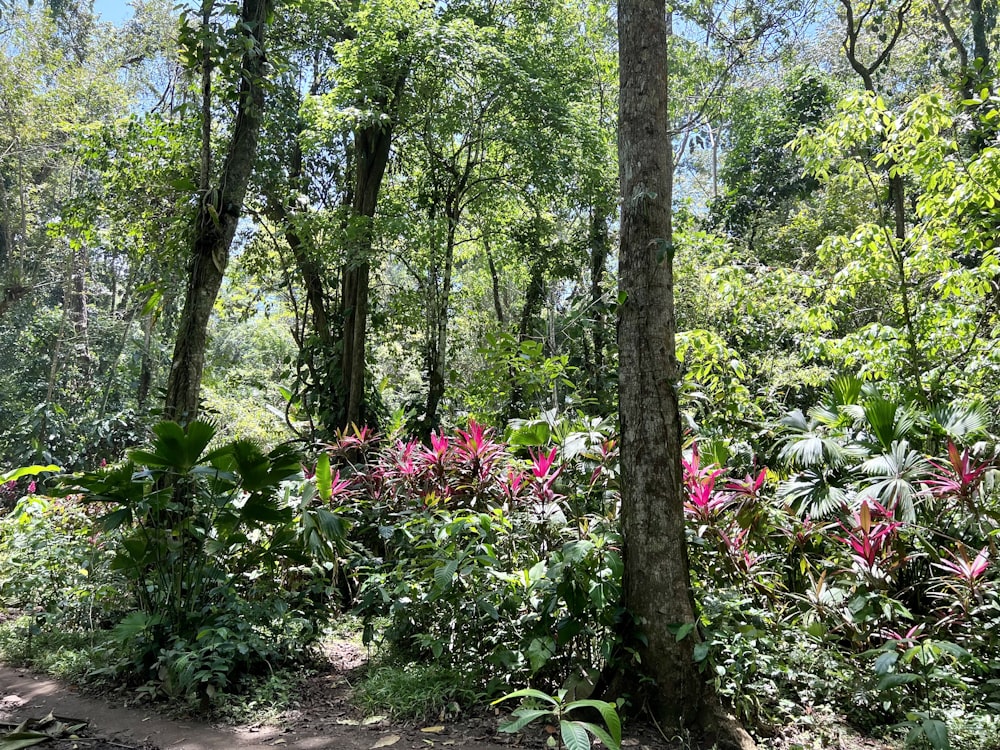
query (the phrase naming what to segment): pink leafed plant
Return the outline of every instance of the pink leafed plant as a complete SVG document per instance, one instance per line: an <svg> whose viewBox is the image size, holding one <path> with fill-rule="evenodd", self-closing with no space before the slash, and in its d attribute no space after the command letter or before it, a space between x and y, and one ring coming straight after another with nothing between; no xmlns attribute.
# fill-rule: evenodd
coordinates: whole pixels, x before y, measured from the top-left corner
<svg viewBox="0 0 1000 750"><path fill-rule="evenodd" d="M735 495L755 499L759 497L762 488L766 481L767 471L766 467L760 470L756 476L748 474L741 480L732 480L726 483L725 489Z"/></svg>
<svg viewBox="0 0 1000 750"><path fill-rule="evenodd" d="M846 537L834 536L833 538L846 544L851 548L853 559L868 572L874 572L882 561L892 539L897 531L904 524L893 520L893 511L873 500L863 499L859 509L854 515L854 528L849 528L841 522L840 527L844 530ZM877 516L883 517L881 521L874 521Z"/></svg>
<svg viewBox="0 0 1000 750"><path fill-rule="evenodd" d="M751 551L749 547L749 530L735 525L724 531L720 529L718 533L724 544L730 559L739 571L748 572L754 568L760 559L759 555Z"/></svg>
<svg viewBox="0 0 1000 750"><path fill-rule="evenodd" d="M547 505L562 499L562 495L555 492L553 485L556 479L562 471L562 466L554 467L557 455L557 448L553 447L547 451L529 451L533 462L530 468L532 481L531 490L536 500L543 505Z"/></svg>
<svg viewBox="0 0 1000 750"><path fill-rule="evenodd" d="M902 650L913 645L920 639L924 627L924 623L918 623L907 630L905 634L901 634L894 630L889 629L882 631L883 638L884 636L887 642L893 642L898 650Z"/></svg>
<svg viewBox="0 0 1000 750"><path fill-rule="evenodd" d="M609 475L613 475L618 459L618 451L617 440L610 438L603 441L600 445L596 454L599 461L598 465L594 468L590 480L591 487L595 484L602 474Z"/></svg>
<svg viewBox="0 0 1000 750"><path fill-rule="evenodd" d="M936 497L956 498L969 507L974 506L975 495L984 475L992 466L991 462L974 463L968 449L960 452L953 442L948 444L948 463L929 461L936 471L925 483L926 488Z"/></svg>
<svg viewBox="0 0 1000 750"><path fill-rule="evenodd" d="M934 566L950 574L968 586L974 587L976 583L984 574L988 568L990 555L987 546L980 550L974 559L970 561L965 545L958 544L957 554L946 550L945 554L951 559L943 559L938 563L934 563Z"/></svg>
<svg viewBox="0 0 1000 750"><path fill-rule="evenodd" d="M495 463L503 450L503 445L493 440L493 430L471 420L466 431L459 428L454 450L461 468L467 472L472 480L481 483L488 481Z"/></svg>
<svg viewBox="0 0 1000 750"><path fill-rule="evenodd" d="M693 444L690 459L682 458L683 479L688 500L684 505L685 513L700 523L707 524L711 523L719 513L731 500L730 496L716 492L716 481L724 472L713 464L701 467L697 444Z"/></svg>

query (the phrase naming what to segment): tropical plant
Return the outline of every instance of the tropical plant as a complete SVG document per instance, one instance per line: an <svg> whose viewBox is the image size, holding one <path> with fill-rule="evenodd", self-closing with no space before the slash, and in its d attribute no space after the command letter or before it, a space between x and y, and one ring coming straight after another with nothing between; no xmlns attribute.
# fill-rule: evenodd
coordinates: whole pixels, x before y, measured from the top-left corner
<svg viewBox="0 0 1000 750"><path fill-rule="evenodd" d="M111 567L125 577L135 608L115 628L125 665L152 679L154 686L182 695L226 688L234 678L271 662L294 658L320 634L320 624L327 616L345 528L335 509L327 505L331 494L309 482L301 486L300 453L284 444L266 453L249 441L234 441L210 448L217 429L207 422L195 421L184 427L170 421L157 424L150 449L132 451L125 463L64 478L63 492L80 494L83 503L97 504L106 511L102 518L114 551Z"/></svg>
<svg viewBox="0 0 1000 750"><path fill-rule="evenodd" d="M526 688L509 693L490 704L496 705L507 700L518 698L529 698L548 706L547 708L520 707L513 712L510 719L502 723L499 728L501 732L512 733L520 731L533 722L543 718L554 723L560 734L550 736L548 741L550 746L568 750L591 750L591 736L598 739L610 750L619 750L621 746L621 724L615 704L593 699L567 700L567 690L560 690L553 696L534 689ZM571 718L570 713L590 708L599 712L605 724L606 729L592 722Z"/></svg>

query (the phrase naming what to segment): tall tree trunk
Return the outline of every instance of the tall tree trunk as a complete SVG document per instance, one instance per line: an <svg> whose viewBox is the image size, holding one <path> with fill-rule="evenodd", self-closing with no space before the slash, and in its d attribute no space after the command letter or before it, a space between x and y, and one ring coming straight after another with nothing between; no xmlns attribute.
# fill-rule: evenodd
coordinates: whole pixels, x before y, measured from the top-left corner
<svg viewBox="0 0 1000 750"><path fill-rule="evenodd" d="M189 277L168 379L164 413L167 418L188 421L197 417L200 387L204 366L208 324L229 259L229 252L241 213L249 181L255 162L264 101L265 39L268 0L243 0L240 29L249 43L241 61L237 110L229 145L216 187L203 192L196 220Z"/></svg>
<svg viewBox="0 0 1000 750"><path fill-rule="evenodd" d="M493 256L488 235L484 235L482 241L488 264L491 280L492 296L495 314L499 324L503 325L505 322L505 316L501 298L499 273Z"/></svg>
<svg viewBox="0 0 1000 750"><path fill-rule="evenodd" d="M635 690L646 693L655 716L672 729L701 723L723 748L753 748L751 738L732 721L724 721L711 685L698 673L692 654L697 632L677 641L670 627L696 624L686 545L681 466L681 429L675 386L678 379L673 301L671 199L671 139L667 110L667 26L663 2L656 0L620 0L618 12L620 70L619 157L622 199L620 265L620 288L625 297L619 315L621 453L625 604L644 636L636 645L641 657L641 669L655 684L644 692L638 679L632 683Z"/></svg>
<svg viewBox="0 0 1000 750"><path fill-rule="evenodd" d="M154 318L153 314L147 314L144 319L143 330L143 345L141 354L140 369L136 397L137 407L140 411L145 409L152 383L153 375L153 361L151 352Z"/></svg>
<svg viewBox="0 0 1000 750"><path fill-rule="evenodd" d="M591 338L593 349L589 370L589 393L599 402L602 413L607 405L604 350L606 343L607 325L603 283L610 246L608 215L611 208L600 201L591 208L589 236L590 256L590 307L593 313L593 320Z"/></svg>
<svg viewBox="0 0 1000 750"><path fill-rule="evenodd" d="M87 258L84 251L69 250L69 277L65 295L65 300L73 330L73 347L79 373L85 381L88 377L93 363L89 345L89 315L86 291Z"/></svg>
<svg viewBox="0 0 1000 750"><path fill-rule="evenodd" d="M359 220L356 238L351 244L343 273L341 312L343 321L341 370L344 405L340 427L361 423L365 418L364 405L366 357L366 332L368 315L372 249L373 245L372 226L384 173L388 163L394 124L407 74L407 68L402 64L391 84L392 100L386 103L389 113L388 121L370 125L355 132L354 153L356 174L353 209L354 216Z"/></svg>
<svg viewBox="0 0 1000 750"><path fill-rule="evenodd" d="M450 199L445 211L447 221L442 273L439 287L436 291L433 307L433 320L429 331L428 382L428 396L424 413L423 426L428 435L439 423L438 409L444 394L446 384L445 371L447 359L447 339L456 235L460 218L459 199ZM428 288L433 290L437 283L432 279Z"/></svg>

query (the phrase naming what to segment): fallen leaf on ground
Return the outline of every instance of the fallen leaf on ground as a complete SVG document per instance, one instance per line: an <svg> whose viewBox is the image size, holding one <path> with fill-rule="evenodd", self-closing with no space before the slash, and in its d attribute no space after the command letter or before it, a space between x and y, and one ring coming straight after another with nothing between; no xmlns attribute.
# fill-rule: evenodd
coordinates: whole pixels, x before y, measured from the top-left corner
<svg viewBox="0 0 1000 750"><path fill-rule="evenodd" d="M444 726L440 725L431 726L422 728L421 727L420 731L426 733L440 733L444 731Z"/></svg>
<svg viewBox="0 0 1000 750"><path fill-rule="evenodd" d="M374 750L378 748L382 748L391 746L397 743L402 738L398 735L386 735L378 740L371 746L371 750Z"/></svg>

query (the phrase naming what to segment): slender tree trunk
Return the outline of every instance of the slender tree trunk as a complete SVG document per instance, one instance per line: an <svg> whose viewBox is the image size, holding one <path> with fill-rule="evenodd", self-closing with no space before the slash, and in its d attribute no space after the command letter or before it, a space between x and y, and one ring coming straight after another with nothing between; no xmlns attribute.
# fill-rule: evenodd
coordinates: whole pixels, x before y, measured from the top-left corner
<svg viewBox="0 0 1000 750"><path fill-rule="evenodd" d="M366 334L368 315L372 249L373 245L372 226L383 176L388 163L394 123L408 70L402 65L391 85L392 98L387 104L389 117L386 123L378 123L356 131L354 149L356 172L353 209L354 217L359 221L356 238L349 250L343 274L342 317L342 359L341 364L342 386L345 398L341 427L361 423L365 420L364 407L366 356Z"/></svg>
<svg viewBox="0 0 1000 750"><path fill-rule="evenodd" d="M444 395L446 383L445 373L447 358L447 343L450 297L454 260L454 253L457 229L460 219L457 199L452 199L445 211L447 221L442 275L440 284L433 307L434 318L430 333L430 355L428 359L428 394L424 416L424 427L428 434L439 424L438 408Z"/></svg>
<svg viewBox="0 0 1000 750"><path fill-rule="evenodd" d="M86 292L87 259L85 253L70 249L68 258L70 275L67 286L65 301L73 328L73 342L74 354L80 374L86 380L89 376L93 362L89 346L89 315Z"/></svg>
<svg viewBox="0 0 1000 750"><path fill-rule="evenodd" d="M605 366L604 351L606 344L607 325L603 283L610 246L608 215L611 209L602 203L594 205L591 210L589 239L590 251L590 306L593 313L593 321L591 337L593 349L589 377L591 395L599 401L603 412L605 404Z"/></svg>
<svg viewBox="0 0 1000 750"><path fill-rule="evenodd" d="M672 154L667 107L667 26L663 2L656 0L620 0L618 11L620 75L619 157L622 198L619 285L625 297L619 316L622 519L624 538L624 602L644 637L637 644L643 673L655 682L651 691L634 679L633 689L645 693L658 720L674 729L699 724L710 731L721 747L750 748L754 743L735 723L723 721L715 694L697 669L692 656L697 630L677 641L670 627L696 624L686 545L681 466L681 429L675 386L678 379L673 301L671 199Z"/></svg>
<svg viewBox="0 0 1000 750"><path fill-rule="evenodd" d="M145 408L151 387L153 375L153 364L151 352L153 321L153 314L145 315L143 330L144 335L139 377L136 397L138 410L142 410Z"/></svg>
<svg viewBox="0 0 1000 750"><path fill-rule="evenodd" d="M498 323L502 325L505 323L505 315L501 299L499 274L492 253L488 236L483 236L483 245L491 278L492 294L494 309Z"/></svg>
<svg viewBox="0 0 1000 750"><path fill-rule="evenodd" d="M268 0L243 0L240 26L249 43L241 61L237 110L231 137L217 186L203 192L196 220L192 255L184 306L181 314L167 387L164 412L167 418L185 421L193 420L198 412L200 387L204 366L208 323L221 285L255 161L264 101L263 81L265 69L264 47Z"/></svg>

